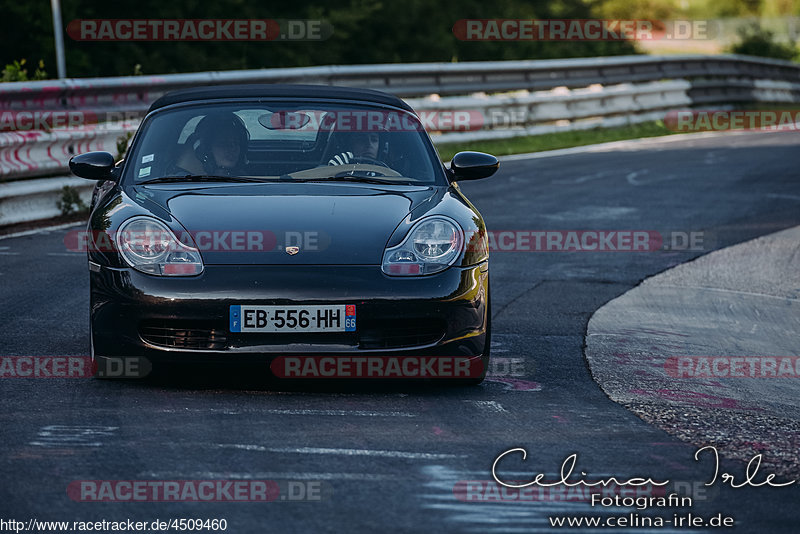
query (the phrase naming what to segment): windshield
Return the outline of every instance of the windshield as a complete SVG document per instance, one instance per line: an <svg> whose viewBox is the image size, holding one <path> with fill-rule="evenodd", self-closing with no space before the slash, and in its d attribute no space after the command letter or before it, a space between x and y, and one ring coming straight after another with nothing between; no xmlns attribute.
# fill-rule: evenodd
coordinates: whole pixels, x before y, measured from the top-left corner
<svg viewBox="0 0 800 534"><path fill-rule="evenodd" d="M294 181L335 180L406 184L446 184L440 161L420 123L412 114L398 110L348 104L268 102L256 103L192 105L159 112L146 121L127 159L125 181L138 184L213 177L223 181ZM231 180L238 177L253 178L257 180Z"/></svg>

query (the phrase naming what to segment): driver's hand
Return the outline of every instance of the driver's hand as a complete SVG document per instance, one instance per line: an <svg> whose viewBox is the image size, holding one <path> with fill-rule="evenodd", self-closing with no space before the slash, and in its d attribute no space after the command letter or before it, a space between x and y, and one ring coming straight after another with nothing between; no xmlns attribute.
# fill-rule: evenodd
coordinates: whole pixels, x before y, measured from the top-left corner
<svg viewBox="0 0 800 534"><path fill-rule="evenodd" d="M353 153L348 151L349 152L343 152L334 156L334 157L329 160L328 165L340 165L347 164L351 163L354 159Z"/></svg>

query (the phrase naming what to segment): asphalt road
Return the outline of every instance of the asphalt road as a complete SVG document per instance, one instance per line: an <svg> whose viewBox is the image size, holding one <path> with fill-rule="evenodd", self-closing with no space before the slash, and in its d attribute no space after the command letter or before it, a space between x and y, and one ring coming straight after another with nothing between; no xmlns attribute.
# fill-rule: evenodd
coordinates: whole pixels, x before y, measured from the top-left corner
<svg viewBox="0 0 800 534"><path fill-rule="evenodd" d="M665 431L700 447L710 444L720 446L727 457L749 461L756 446L763 454L762 467L790 478L800 476L800 385L793 364L800 356L800 225L714 252L650 278L596 311L588 324L585 352L593 377L609 397ZM717 368L705 374L701 361L709 362ZM726 362L739 360L744 363L725 368ZM686 358L701 355L706 358Z"/></svg>
<svg viewBox="0 0 800 534"><path fill-rule="evenodd" d="M646 477L698 486L710 479L715 466L705 457L695 463L694 448L647 424L605 396L590 376L583 354L584 336L591 313L645 278L704 253L800 223L799 135L790 132L657 139L557 157L505 160L496 177L462 186L493 230L653 230L661 232L703 232L703 250L639 252L495 252L491 258L494 376L478 387L375 387L368 389L282 389L260 376L261 368L229 374L216 369L200 373L179 372L149 380L120 382L85 379L1 379L0 519L89 521L224 518L231 533L375 531L549 532L548 515L627 516L638 509L592 506L588 502L554 497L537 502L461 501L453 494L460 481L490 481L493 459L510 448L525 447L528 458L510 457L500 465L504 479L525 480L542 471L554 479L567 455L578 453L577 471L586 471L586 479ZM0 323L4 356L88 354L88 280L85 256L64 250L65 229L0 240ZM84 480L242 479L317 482L321 500L267 503L75 502L66 494L69 483ZM797 486L729 489L718 484L695 493L692 508L659 508L642 511L673 519L673 514L735 517L737 532L797 532ZM742 479L745 464L723 462L722 468ZM684 528L659 528L652 532L697 531ZM477 491L470 499L492 496Z"/></svg>

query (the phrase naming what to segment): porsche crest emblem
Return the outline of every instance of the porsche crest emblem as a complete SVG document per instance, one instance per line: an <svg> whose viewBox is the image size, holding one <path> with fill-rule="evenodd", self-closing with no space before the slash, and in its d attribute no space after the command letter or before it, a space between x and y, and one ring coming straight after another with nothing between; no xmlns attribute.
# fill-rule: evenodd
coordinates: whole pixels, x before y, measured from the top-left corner
<svg viewBox="0 0 800 534"><path fill-rule="evenodd" d="M285 248L285 252L290 255L296 255L300 250L301 249L297 246L286 246Z"/></svg>

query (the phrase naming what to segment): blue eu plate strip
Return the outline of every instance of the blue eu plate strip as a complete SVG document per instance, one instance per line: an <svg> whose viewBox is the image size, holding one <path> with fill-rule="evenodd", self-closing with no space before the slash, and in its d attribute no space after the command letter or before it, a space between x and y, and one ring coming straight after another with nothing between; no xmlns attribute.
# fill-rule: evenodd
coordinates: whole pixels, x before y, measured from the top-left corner
<svg viewBox="0 0 800 534"><path fill-rule="evenodd" d="M230 332L241 332L241 305L230 305Z"/></svg>
<svg viewBox="0 0 800 534"><path fill-rule="evenodd" d="M345 320L345 332L356 332L356 323L355 306L353 306L354 313L351 315L346 315ZM346 306L346 310L350 307Z"/></svg>

